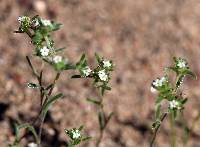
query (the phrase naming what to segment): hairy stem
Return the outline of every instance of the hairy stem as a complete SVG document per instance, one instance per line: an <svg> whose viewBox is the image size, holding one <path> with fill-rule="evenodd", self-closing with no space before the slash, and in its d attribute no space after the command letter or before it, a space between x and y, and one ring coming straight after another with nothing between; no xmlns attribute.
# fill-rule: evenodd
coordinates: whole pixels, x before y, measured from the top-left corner
<svg viewBox="0 0 200 147"><path fill-rule="evenodd" d="M154 142L155 142L158 131L161 125L161 124L159 126L155 128L152 138L150 143L150 147L153 147ZM163 122L166 117L168 113L164 113L161 117L161 123Z"/></svg>
<svg viewBox="0 0 200 147"><path fill-rule="evenodd" d="M170 116L170 120L171 130L171 147L176 147L176 138L175 125L175 121L173 112Z"/></svg>
<svg viewBox="0 0 200 147"><path fill-rule="evenodd" d="M45 100L41 108L41 110L38 116L38 118L40 118L42 110L43 110L43 106L45 105L52 93L56 83L60 76L60 73L58 72L55 77L53 81L51 89L50 89L48 94L47 95ZM45 115L42 119L41 117L41 121L39 129L39 136L40 144L41 146L41 142L42 130L45 118Z"/></svg>
<svg viewBox="0 0 200 147"><path fill-rule="evenodd" d="M102 130L100 130L100 134L98 139L96 143L96 147L99 147L102 139L103 137L104 129Z"/></svg>

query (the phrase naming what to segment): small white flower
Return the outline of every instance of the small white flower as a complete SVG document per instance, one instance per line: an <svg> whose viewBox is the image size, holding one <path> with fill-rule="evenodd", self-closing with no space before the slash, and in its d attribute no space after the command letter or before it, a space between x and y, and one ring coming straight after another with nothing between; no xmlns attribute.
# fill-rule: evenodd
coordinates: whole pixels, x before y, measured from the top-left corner
<svg viewBox="0 0 200 147"><path fill-rule="evenodd" d="M157 91L152 85L150 91L153 93L157 93Z"/></svg>
<svg viewBox="0 0 200 147"><path fill-rule="evenodd" d="M77 129L72 131L72 135L73 139L78 139L81 135L79 130Z"/></svg>
<svg viewBox="0 0 200 147"><path fill-rule="evenodd" d="M28 26L28 22L29 23L31 19L29 17L25 16L20 16L18 17L18 21L21 25L24 21L25 22L27 23Z"/></svg>
<svg viewBox="0 0 200 147"><path fill-rule="evenodd" d="M56 55L53 59L54 63L56 63L56 64L60 62L62 62L62 57L57 55L57 57Z"/></svg>
<svg viewBox="0 0 200 147"><path fill-rule="evenodd" d="M179 108L181 108L179 106L179 102L175 100L173 100L169 102L169 105L170 109Z"/></svg>
<svg viewBox="0 0 200 147"><path fill-rule="evenodd" d="M43 57L45 57L49 55L49 51L50 51L45 45L44 47L40 49L40 52Z"/></svg>
<svg viewBox="0 0 200 147"><path fill-rule="evenodd" d="M32 142L28 144L28 147L38 147L36 143Z"/></svg>
<svg viewBox="0 0 200 147"><path fill-rule="evenodd" d="M107 61L104 60L103 63L103 67L108 68L112 66L111 62L109 60Z"/></svg>
<svg viewBox="0 0 200 147"><path fill-rule="evenodd" d="M33 26L35 27L39 26L39 22L38 19L36 19L32 21Z"/></svg>
<svg viewBox="0 0 200 147"><path fill-rule="evenodd" d="M187 64L184 60L180 60L177 64L178 67L180 68L184 68L188 65Z"/></svg>
<svg viewBox="0 0 200 147"><path fill-rule="evenodd" d="M86 75L86 77L89 76L92 71L89 66L86 66L82 71L85 77Z"/></svg>
<svg viewBox="0 0 200 147"><path fill-rule="evenodd" d="M102 70L98 72L98 74L99 78L103 81L107 81L108 80L108 76L105 72L105 70Z"/></svg>
<svg viewBox="0 0 200 147"><path fill-rule="evenodd" d="M28 17L24 16L20 16L19 15L18 20L21 25L21 21L22 22Z"/></svg>
<svg viewBox="0 0 200 147"><path fill-rule="evenodd" d="M18 17L19 24L20 23L21 23L23 19L23 16L22 16Z"/></svg>
<svg viewBox="0 0 200 147"><path fill-rule="evenodd" d="M157 79L153 81L153 86L158 87L164 86L163 85L163 83L167 81L166 77L163 77L159 79L157 77Z"/></svg>
<svg viewBox="0 0 200 147"><path fill-rule="evenodd" d="M43 25L45 26L49 26L52 25L51 21L49 20L43 19L41 20Z"/></svg>

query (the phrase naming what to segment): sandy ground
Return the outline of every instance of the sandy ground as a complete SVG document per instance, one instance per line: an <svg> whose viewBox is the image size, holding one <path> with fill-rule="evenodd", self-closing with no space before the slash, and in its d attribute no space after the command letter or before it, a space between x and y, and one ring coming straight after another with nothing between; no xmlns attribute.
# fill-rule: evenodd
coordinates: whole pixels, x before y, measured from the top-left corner
<svg viewBox="0 0 200 147"><path fill-rule="evenodd" d="M105 108L107 112L115 111L115 115L108 126L102 141L101 147L147 147L149 143L151 132L150 128L153 120L155 96L150 91L150 85L152 80L163 74L163 68L171 63L173 56L179 56L187 58L192 68L199 77L200 71L200 66L199 62L200 54L200 42L199 38L200 30L200 1L196 0L48 0L44 1L44 6L39 5L37 0L32 1L26 0L0 0L0 92L0 126L1 130L0 137L0 141L1 147L5 146L14 139L13 124L17 119L22 122L31 121L37 113L39 105L38 99L39 91L27 89L26 83L35 80L30 71L25 59L25 55L30 55L33 47L29 42L28 36L12 33L18 26L17 18L21 15L26 14L32 16L38 14L45 18L55 20L63 23L64 27L58 32L54 34L56 42L56 46L60 47L67 46L65 54L70 60L74 62L78 60L82 53L86 53L89 59L90 64L94 66L94 52L98 52L102 55L109 59L113 59L116 66L111 83L113 89L105 95ZM43 137L45 143L44 146L51 147L63 146L66 139L63 129L75 127L84 124L86 134L93 136L93 140L79 146L86 147L94 147L95 139L98 135L98 121L96 115L97 109L86 101L86 97L98 97L97 93L91 86L91 81L83 80L70 79L71 72L65 72L62 76L54 92L63 91L65 98L57 102L50 111L49 116L44 126L46 130ZM199 111L200 97L199 99L200 92L199 88L200 84L199 79L195 81L187 80L184 86L184 93L189 99L184 115L190 125L192 120ZM166 121L160 131L157 140L158 147L169 147L170 137L170 130L169 125ZM200 147L200 128L198 124L190 140L189 147ZM180 127L177 123L178 147L182 146L182 132ZM50 81L54 75L46 69L46 80ZM21 140L25 144L27 140ZM32 137L27 139L31 141Z"/></svg>

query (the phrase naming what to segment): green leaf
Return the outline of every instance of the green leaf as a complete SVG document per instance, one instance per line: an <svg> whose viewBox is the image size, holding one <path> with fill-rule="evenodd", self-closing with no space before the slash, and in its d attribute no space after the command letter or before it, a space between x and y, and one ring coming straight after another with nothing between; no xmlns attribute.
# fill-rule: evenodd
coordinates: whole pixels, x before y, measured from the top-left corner
<svg viewBox="0 0 200 147"><path fill-rule="evenodd" d="M178 71L176 67L168 67L164 68L168 71L169 70L171 70L177 73L178 73Z"/></svg>
<svg viewBox="0 0 200 147"><path fill-rule="evenodd" d="M111 87L107 86L105 86L103 87L107 90L111 90Z"/></svg>
<svg viewBox="0 0 200 147"><path fill-rule="evenodd" d="M28 88L32 88L37 89L35 88L40 88L40 85L33 83L32 84L31 82L27 84Z"/></svg>
<svg viewBox="0 0 200 147"><path fill-rule="evenodd" d="M187 101L189 99L185 98L181 100L181 104L184 105Z"/></svg>
<svg viewBox="0 0 200 147"><path fill-rule="evenodd" d="M101 101L95 100L96 99L87 98L88 103L89 102L93 102L91 103L101 106L102 105Z"/></svg>
<svg viewBox="0 0 200 147"><path fill-rule="evenodd" d="M80 131L82 131L84 127L82 124L78 129Z"/></svg>
<svg viewBox="0 0 200 147"><path fill-rule="evenodd" d="M25 124L19 125L15 124L16 137L16 141L18 144L19 140L19 130L22 129L27 129L33 134L35 139L37 143L39 143L39 139L34 127L29 124Z"/></svg>
<svg viewBox="0 0 200 147"><path fill-rule="evenodd" d="M63 25L59 23L53 23L52 26L52 31L56 31L60 29Z"/></svg>
<svg viewBox="0 0 200 147"><path fill-rule="evenodd" d="M97 54L99 53L95 53L95 56L98 63L101 63L102 62L102 58Z"/></svg>
<svg viewBox="0 0 200 147"><path fill-rule="evenodd" d="M49 85L44 89L47 90L51 89L54 85L55 84L51 84Z"/></svg>
<svg viewBox="0 0 200 147"><path fill-rule="evenodd" d="M82 78L81 75L74 75L72 76L70 77L72 78Z"/></svg>
<svg viewBox="0 0 200 147"><path fill-rule="evenodd" d="M180 87L183 82L185 76L183 74L179 74L181 75L178 75L176 82L176 89Z"/></svg>
<svg viewBox="0 0 200 147"><path fill-rule="evenodd" d="M64 50L66 47L61 48L55 49L55 52L59 52Z"/></svg>
<svg viewBox="0 0 200 147"><path fill-rule="evenodd" d="M101 87L100 88L100 95L103 96L105 92L105 87L103 86Z"/></svg>
<svg viewBox="0 0 200 147"><path fill-rule="evenodd" d="M58 94L50 98L43 106L42 113L42 114L44 118L46 114L52 104L56 102L56 100L57 100L63 97L63 94L61 93Z"/></svg>
<svg viewBox="0 0 200 147"><path fill-rule="evenodd" d="M193 79L197 79L197 76L189 69L185 69L182 73L182 74L191 76Z"/></svg>
<svg viewBox="0 0 200 147"><path fill-rule="evenodd" d="M63 61L55 64L54 65L54 66L57 71L61 71L65 69L66 67L65 63Z"/></svg>
<svg viewBox="0 0 200 147"><path fill-rule="evenodd" d="M103 112L99 112L98 114L98 118L101 131L102 130L104 129L106 123L105 114Z"/></svg>
<svg viewBox="0 0 200 147"><path fill-rule="evenodd" d="M85 54L83 54L80 59L79 63L82 64L83 64L86 59L85 58Z"/></svg>
<svg viewBox="0 0 200 147"><path fill-rule="evenodd" d="M158 104L156 106L156 113L155 114L156 120L159 119L160 119L161 115L161 106L162 105Z"/></svg>
<svg viewBox="0 0 200 147"><path fill-rule="evenodd" d="M78 69L80 71L87 66L87 61L85 55L86 54L83 54L80 59L76 65L76 69Z"/></svg>
<svg viewBox="0 0 200 147"><path fill-rule="evenodd" d="M76 66L69 64L65 64L65 66L63 70L72 70L76 69Z"/></svg>
<svg viewBox="0 0 200 147"><path fill-rule="evenodd" d="M36 31L32 39L32 43L35 45L40 45L43 41L44 38L40 31Z"/></svg>
<svg viewBox="0 0 200 147"><path fill-rule="evenodd" d="M106 123L107 125L109 121L110 121L114 114L114 112L111 112L108 116Z"/></svg>
<svg viewBox="0 0 200 147"><path fill-rule="evenodd" d="M83 138L82 137L81 141L86 141L92 138L93 137L88 136Z"/></svg>

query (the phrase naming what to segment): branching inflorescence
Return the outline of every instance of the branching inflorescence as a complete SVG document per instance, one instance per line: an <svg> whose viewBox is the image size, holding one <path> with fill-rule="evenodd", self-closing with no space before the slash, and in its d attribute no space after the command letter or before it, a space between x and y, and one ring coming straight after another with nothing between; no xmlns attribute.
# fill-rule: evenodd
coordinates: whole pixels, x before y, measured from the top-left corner
<svg viewBox="0 0 200 147"><path fill-rule="evenodd" d="M38 89L40 92L40 109L37 116L33 121L29 123L19 124L15 124L15 131L16 135L14 143L13 143L8 146L13 147L20 147L20 141L26 137L26 133L20 136L20 130L25 129L33 134L35 141L28 144L28 147L36 147L41 146L42 139L41 139L44 120L47 113L50 108L56 101L64 96L61 92L53 96L52 95L55 86L62 72L66 70L74 70L79 72L81 74L73 75L72 78L93 78L94 80L93 85L99 89L102 95L104 94L105 90L109 90L111 89L108 85L110 79L111 79L110 75L113 68L113 63L109 60L105 60L102 58L96 53L96 58L98 62L97 67L92 70L89 67L84 53L79 61L74 65L61 55L64 48L56 48L53 38L51 37L51 33L55 31L59 30L62 25L53 21L43 19L37 15L32 18L26 16L22 16L18 18L19 24L20 24L19 29L14 33L24 33L28 35L31 40L31 42L34 46L33 53L33 57L40 60L42 62L40 70L36 69L33 64L30 57L26 55L27 62L31 69L33 74L36 78L38 82L36 83L29 82L27 85L29 89L30 88ZM70 139L67 143L67 147L72 147L77 145L84 141L90 139L90 137L82 135L81 130L82 132L83 126L77 128L69 129L65 129L65 133ZM44 70L44 64L48 64L53 67L56 73L55 77L51 83L46 84L43 74ZM36 131L35 128L39 123L39 131ZM102 101L98 103L102 105Z"/></svg>
<svg viewBox="0 0 200 147"><path fill-rule="evenodd" d="M153 93L157 93L158 95L156 99L156 106L155 121L153 124L152 128L154 132L152 138L150 145L150 147L153 147L154 142L156 138L157 133L162 123L166 117L166 116L170 115L172 128L173 128L174 122L176 118L178 113L183 111L185 105L187 101L187 97L186 99L182 94L180 87L183 83L184 78L188 75L195 79L197 79L195 75L191 70L186 60L182 58L178 58L174 57L174 65L166 68L164 76L153 81L152 84L151 90ZM174 82L170 82L169 71L171 71L175 72L176 76L175 80ZM162 103L167 100L168 106L167 110L164 112L161 111ZM174 147L175 145L175 140L173 139L174 131L172 134L172 146Z"/></svg>

